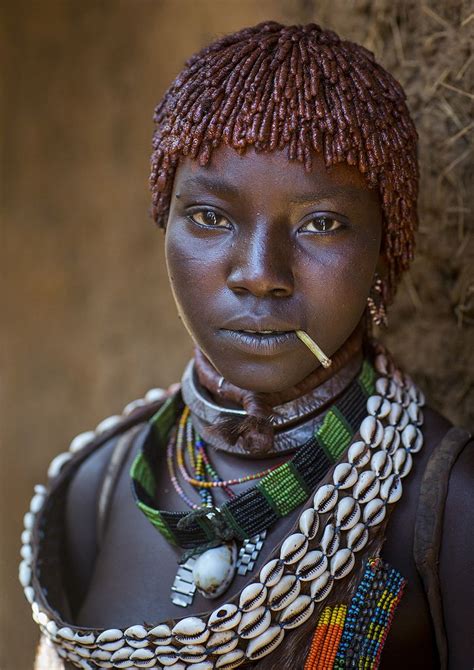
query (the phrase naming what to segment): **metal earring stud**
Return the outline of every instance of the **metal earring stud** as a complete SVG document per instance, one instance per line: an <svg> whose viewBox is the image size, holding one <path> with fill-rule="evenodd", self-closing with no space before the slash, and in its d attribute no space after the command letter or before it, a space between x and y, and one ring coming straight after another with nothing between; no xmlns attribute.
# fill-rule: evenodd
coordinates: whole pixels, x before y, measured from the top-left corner
<svg viewBox="0 0 474 670"><path fill-rule="evenodd" d="M378 326L382 326L386 327L388 322L384 297L384 283L381 277L376 272L375 276L375 280L371 288L370 293L367 299L367 302L369 310L373 323Z"/></svg>

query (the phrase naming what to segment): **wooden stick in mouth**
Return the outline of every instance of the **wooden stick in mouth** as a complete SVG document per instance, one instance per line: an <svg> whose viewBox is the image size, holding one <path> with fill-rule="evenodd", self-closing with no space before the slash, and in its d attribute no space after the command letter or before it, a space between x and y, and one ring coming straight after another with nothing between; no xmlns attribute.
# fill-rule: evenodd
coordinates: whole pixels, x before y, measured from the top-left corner
<svg viewBox="0 0 474 670"><path fill-rule="evenodd" d="M299 339L308 347L313 354L319 361L324 368L330 367L333 361L327 357L321 349L308 334L304 331L300 330L295 330L296 334Z"/></svg>

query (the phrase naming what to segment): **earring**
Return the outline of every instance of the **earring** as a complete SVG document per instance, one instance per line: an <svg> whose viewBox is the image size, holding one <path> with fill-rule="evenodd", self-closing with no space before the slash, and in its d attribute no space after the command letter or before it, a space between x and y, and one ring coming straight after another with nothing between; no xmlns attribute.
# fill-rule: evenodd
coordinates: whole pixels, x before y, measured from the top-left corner
<svg viewBox="0 0 474 670"><path fill-rule="evenodd" d="M384 283L381 277L375 272L374 278L375 280L371 288L370 293L367 299L367 302L369 310L373 323L378 326L387 326L388 321L387 318L384 296Z"/></svg>

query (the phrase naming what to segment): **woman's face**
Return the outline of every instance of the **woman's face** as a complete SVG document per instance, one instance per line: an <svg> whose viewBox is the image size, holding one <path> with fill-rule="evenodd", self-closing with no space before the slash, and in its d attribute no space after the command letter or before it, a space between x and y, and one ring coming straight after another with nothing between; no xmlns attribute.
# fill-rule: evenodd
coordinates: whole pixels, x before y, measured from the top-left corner
<svg viewBox="0 0 474 670"><path fill-rule="evenodd" d="M355 329L363 314L378 259L381 239L381 209L377 192L368 189L358 169L342 164L328 170L319 154L314 156L312 172L306 172L300 163L287 161L286 152L258 153L249 149L243 157L231 148L223 145L213 152L211 163L204 167L189 159L182 160L176 174L166 233L166 258L171 285L180 315L194 340L225 379L237 386L257 392L278 392L297 384L320 364L294 333L298 329L306 331L330 358Z"/></svg>

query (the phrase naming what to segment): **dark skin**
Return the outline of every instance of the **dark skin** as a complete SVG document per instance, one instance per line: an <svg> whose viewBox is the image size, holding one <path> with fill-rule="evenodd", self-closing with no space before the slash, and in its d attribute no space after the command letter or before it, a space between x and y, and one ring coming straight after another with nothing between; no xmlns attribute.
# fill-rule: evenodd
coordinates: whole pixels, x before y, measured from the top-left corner
<svg viewBox="0 0 474 670"><path fill-rule="evenodd" d="M330 357L341 345L361 320L375 269L384 270L379 252L381 235L381 210L377 194L369 189L358 171L343 164L328 171L316 155L312 173L306 173L300 164L288 162L284 153L239 155L227 147L219 147L207 168L185 159L177 171L166 237L166 253L171 283L181 316L191 335L223 376L235 384L257 391L280 391L300 381L318 365L318 361L294 335L236 335L222 330L306 330ZM185 610L172 605L168 595L180 553L157 533L133 503L128 474L133 452L118 481L105 538L99 552L95 544L96 494L112 449L112 443L86 460L71 485L67 512L73 606L78 624L107 627L126 626L140 621L157 622L213 609L240 591L248 579L237 577L225 595L211 602L197 596L193 605ZM413 532L419 486L427 457L448 429L450 423L428 408L425 413L425 446L417 459L389 525L382 556L401 571L409 581L383 655L381 668L437 668L437 660L428 607L412 556ZM467 588L459 596L459 580L474 549L472 538L460 537L459 522L472 506L465 478L472 467L472 449L465 450L454 467L445 511L451 522L442 544L440 570L450 648L450 669L472 666L472 652L468 626L471 601ZM271 458L257 461L213 451L213 462L223 478L249 473L274 463ZM299 510L276 524L263 548L256 571L295 523ZM184 509L183 504L170 484L165 461L159 475L160 504L166 509Z"/></svg>

